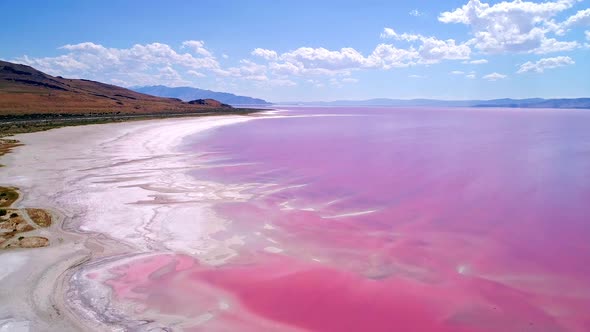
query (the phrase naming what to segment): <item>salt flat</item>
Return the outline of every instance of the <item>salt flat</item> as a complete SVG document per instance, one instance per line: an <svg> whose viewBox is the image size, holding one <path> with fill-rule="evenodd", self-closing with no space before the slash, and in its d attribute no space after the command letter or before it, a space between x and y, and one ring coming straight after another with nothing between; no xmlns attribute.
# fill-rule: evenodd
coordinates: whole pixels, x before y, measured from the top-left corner
<svg viewBox="0 0 590 332"><path fill-rule="evenodd" d="M0 302L0 330L78 330L87 323L78 323L64 302L64 280L73 267L87 260L120 253L139 253L171 250L187 253L214 264L234 254L226 244L235 243L236 239L220 240L209 239L209 234L223 227L224 222L208 210L209 201L233 195L234 188L225 188L215 183L197 182L185 175L186 171L199 166L194 164L194 154L188 155L178 150L184 137L217 127L247 121L252 118L236 116L219 116L215 117L130 122L116 124L69 127L15 136L25 144L4 157L2 161L6 166L0 173L0 184L18 187L23 198L15 205L50 209L61 219L49 229L54 236L48 248L32 250L20 249L0 252L0 298L12 300ZM170 208L177 205L185 205L177 209Z"/></svg>

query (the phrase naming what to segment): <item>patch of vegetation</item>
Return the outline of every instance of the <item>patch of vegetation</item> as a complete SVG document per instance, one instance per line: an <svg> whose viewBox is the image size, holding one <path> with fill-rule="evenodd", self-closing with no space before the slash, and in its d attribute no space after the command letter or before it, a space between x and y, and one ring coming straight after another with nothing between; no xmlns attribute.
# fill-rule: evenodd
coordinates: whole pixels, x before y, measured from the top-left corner
<svg viewBox="0 0 590 332"><path fill-rule="evenodd" d="M9 207L18 199L19 195L15 188L4 187L0 187L0 207Z"/></svg>
<svg viewBox="0 0 590 332"><path fill-rule="evenodd" d="M27 208L26 211L31 220L41 227L48 227L51 225L52 219L51 214L48 212L42 209L31 208Z"/></svg>

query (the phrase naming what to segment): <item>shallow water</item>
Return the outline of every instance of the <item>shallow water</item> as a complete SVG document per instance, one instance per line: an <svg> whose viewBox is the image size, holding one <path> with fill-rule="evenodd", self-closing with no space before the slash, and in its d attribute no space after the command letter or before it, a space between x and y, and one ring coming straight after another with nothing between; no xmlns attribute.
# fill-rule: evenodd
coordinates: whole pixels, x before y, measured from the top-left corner
<svg viewBox="0 0 590 332"><path fill-rule="evenodd" d="M113 288L116 300L135 304L137 312L170 316L171 326L198 331L234 330L395 331L589 331L590 323L590 197L590 112L571 110L324 108L291 108L271 117L219 128L186 139L183 150L199 152L195 162L208 167L191 171L192 177L243 188L239 198L214 202L216 215L230 222L213 236L219 240L239 238L233 247L238 254L221 265L212 266L187 255L170 253L139 256L112 265L108 271L91 275Z"/></svg>

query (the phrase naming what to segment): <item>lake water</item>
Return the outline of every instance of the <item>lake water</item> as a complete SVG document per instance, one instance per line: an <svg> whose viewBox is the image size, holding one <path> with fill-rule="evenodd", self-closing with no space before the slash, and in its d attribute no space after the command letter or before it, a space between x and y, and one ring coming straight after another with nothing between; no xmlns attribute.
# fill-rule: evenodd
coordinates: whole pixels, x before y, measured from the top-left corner
<svg viewBox="0 0 590 332"><path fill-rule="evenodd" d="M326 108L290 108L273 116L221 128L187 139L185 147L199 153L198 163L208 167L192 171L191 176L232 186L249 183L243 194L249 199L228 199L215 205L216 214L230 223L215 235L220 239L236 238L237 255L221 266L208 266L186 255L164 254L123 266L109 282L121 297L141 302L145 307L163 313L201 318L185 327L200 331L312 330L317 331L590 331L590 112L569 110ZM126 275L147 276L133 282L141 296L128 289Z"/></svg>

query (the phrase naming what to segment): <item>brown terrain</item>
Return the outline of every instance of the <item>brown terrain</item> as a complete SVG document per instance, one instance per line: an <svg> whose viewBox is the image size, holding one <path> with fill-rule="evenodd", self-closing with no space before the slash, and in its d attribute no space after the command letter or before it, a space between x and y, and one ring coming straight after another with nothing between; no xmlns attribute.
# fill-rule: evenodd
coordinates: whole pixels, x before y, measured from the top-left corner
<svg viewBox="0 0 590 332"><path fill-rule="evenodd" d="M51 213L43 209L31 208L21 209L11 208L11 205L18 199L19 195L16 188L6 187L0 187L0 249L21 248L34 248L48 246L50 242L48 238L35 234L36 231L51 226L52 222L52 218Z"/></svg>
<svg viewBox="0 0 590 332"><path fill-rule="evenodd" d="M178 99L157 97L135 92L121 87L83 79L70 79L48 75L29 66L0 61L0 117L30 115L106 115L125 115L177 113L195 113L217 111L230 111L232 107L211 99L197 100L189 102L184 102Z"/></svg>

